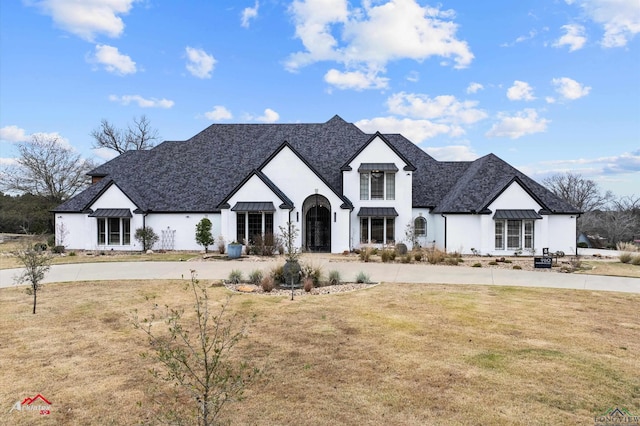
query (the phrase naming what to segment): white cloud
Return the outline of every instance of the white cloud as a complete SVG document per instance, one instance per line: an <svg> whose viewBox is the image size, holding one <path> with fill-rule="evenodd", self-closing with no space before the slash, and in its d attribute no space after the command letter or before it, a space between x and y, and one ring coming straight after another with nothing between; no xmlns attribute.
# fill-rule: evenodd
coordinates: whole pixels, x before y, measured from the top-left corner
<svg viewBox="0 0 640 426"><path fill-rule="evenodd" d="M348 71L366 69L365 75L376 74L385 69L386 64L391 61L405 59L422 61L436 55L453 61L455 68L465 68L472 62L473 56L467 43L456 38L457 25L451 21L454 16L453 11L421 6L414 0L390 0L384 3L367 1L362 2L362 7L349 10L347 0L295 0L289 9L293 17L296 28L296 36L303 43L305 50L292 54L286 63L287 70L295 71L307 65L321 61L332 61L343 64Z"/></svg>
<svg viewBox="0 0 640 426"><path fill-rule="evenodd" d="M413 142L417 144L441 134L448 134L455 130L450 125L436 123L430 120L419 119L417 120L406 118L401 119L389 116L390 117L378 117L371 119L364 119L353 123L362 130L368 133L374 133L379 130L382 133L399 133Z"/></svg>
<svg viewBox="0 0 640 426"><path fill-rule="evenodd" d="M360 71L342 72L335 69L331 69L325 74L324 79L326 82L340 89L353 89L357 90L370 89L382 89L388 87L388 78L378 77L376 73L372 72L364 73Z"/></svg>
<svg viewBox="0 0 640 426"><path fill-rule="evenodd" d="M106 161L108 161L116 157L118 154L117 152L111 149L107 148L95 148L91 150L96 156Z"/></svg>
<svg viewBox="0 0 640 426"><path fill-rule="evenodd" d="M565 77L560 78L553 78L552 83L555 87L556 92L560 94L564 99L569 100L575 100L588 95L592 87L582 85L582 84L572 79Z"/></svg>
<svg viewBox="0 0 640 426"><path fill-rule="evenodd" d="M482 110L476 108L478 101L459 101L453 96L447 95L443 95L432 98L426 95L401 92L391 95L387 100L388 111L394 114L419 119L435 119L444 123L454 123L471 124L486 118L487 114Z"/></svg>
<svg viewBox="0 0 640 426"><path fill-rule="evenodd" d="M640 32L640 2L637 0L574 0L568 4L574 3L579 4L589 18L604 27L604 34L601 41L601 45L606 48L627 46L625 45Z"/></svg>
<svg viewBox="0 0 640 426"><path fill-rule="evenodd" d="M15 158L6 158L0 157L0 166L4 167L16 165L18 164L17 160L19 159Z"/></svg>
<svg viewBox="0 0 640 426"><path fill-rule="evenodd" d="M243 10L241 16L241 26L247 29L250 25L250 20L255 19L258 15L259 3L260 2L256 1L254 7L248 7Z"/></svg>
<svg viewBox="0 0 640 426"><path fill-rule="evenodd" d="M269 108L266 108L262 116L256 117L255 120L260 122L267 123L273 123L279 120L279 114L275 111Z"/></svg>
<svg viewBox="0 0 640 426"><path fill-rule="evenodd" d="M124 24L120 16L128 13L136 0L89 0L85 1L71 0L34 0L26 4L38 6L45 14L50 15L57 26L88 41L93 41L96 35L101 34L114 38L120 36L124 29Z"/></svg>
<svg viewBox="0 0 640 426"><path fill-rule="evenodd" d="M511 47L519 43L535 38L537 34L537 31L533 30L532 30L526 35L520 36L515 39L515 41L501 44L501 47Z"/></svg>
<svg viewBox="0 0 640 426"><path fill-rule="evenodd" d="M137 72L136 63L128 56L120 53L117 47L105 45L95 45L95 52L94 56L90 58L90 61L103 65L107 71L113 73L121 75L132 74Z"/></svg>
<svg viewBox="0 0 640 426"><path fill-rule="evenodd" d="M139 107L144 108L162 108L167 109L173 107L175 101L164 99L151 98L147 99L139 95L126 95L120 96L114 95L110 95L109 98L110 101L117 102L123 105L128 105L133 102L138 104Z"/></svg>
<svg viewBox="0 0 640 426"><path fill-rule="evenodd" d="M471 82L473 83L470 83L466 90L466 93L469 94L474 94L478 92L479 91L484 89L484 87L482 84L475 82Z"/></svg>
<svg viewBox="0 0 640 426"><path fill-rule="evenodd" d="M513 101L517 100L521 100L530 101L536 99L533 95L533 89L528 83L521 81L515 80L513 86L507 90L507 95L508 99Z"/></svg>
<svg viewBox="0 0 640 426"><path fill-rule="evenodd" d="M469 146L463 145L450 145L452 146L438 147L429 147L425 148L425 151L434 158L440 161L472 161L478 158L478 156Z"/></svg>
<svg viewBox="0 0 640 426"><path fill-rule="evenodd" d="M553 45L555 47L569 46L569 51L572 52L581 49L585 44L587 39L584 35L585 29L582 25L574 24L568 24L561 27L566 33L558 39Z"/></svg>
<svg viewBox="0 0 640 426"><path fill-rule="evenodd" d="M21 142L26 141L30 139L30 135L26 134L25 130L14 125L11 125L0 128L0 140L10 142Z"/></svg>
<svg viewBox="0 0 640 426"><path fill-rule="evenodd" d="M536 111L532 109L525 109L512 116L502 113L497 116L501 120L493 126L486 134L487 137L508 137L512 139L516 139L526 135L538 133L546 131L547 125L550 121L543 118L539 118Z"/></svg>
<svg viewBox="0 0 640 426"><path fill-rule="evenodd" d="M215 58L211 55L207 54L204 50L193 48L186 46L186 52L188 61L186 65L187 70L194 76L200 78L210 78L216 62Z"/></svg>
<svg viewBox="0 0 640 426"><path fill-rule="evenodd" d="M217 121L228 120L233 118L232 113L228 109L223 106L214 106L213 110L205 113L205 117L210 120Z"/></svg>

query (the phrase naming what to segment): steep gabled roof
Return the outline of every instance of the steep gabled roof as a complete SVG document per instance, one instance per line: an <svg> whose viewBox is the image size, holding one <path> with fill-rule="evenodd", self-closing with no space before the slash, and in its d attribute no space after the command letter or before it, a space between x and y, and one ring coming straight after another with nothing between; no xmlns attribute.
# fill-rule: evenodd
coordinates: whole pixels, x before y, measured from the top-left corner
<svg viewBox="0 0 640 426"><path fill-rule="evenodd" d="M455 185L449 190L435 209L434 213L479 213L485 211L490 204L508 187L514 182L520 184L524 190L546 210L552 212L577 213L576 209L557 197L549 191L498 157L493 154L489 154L470 163L466 169L457 177Z"/></svg>
<svg viewBox="0 0 640 426"><path fill-rule="evenodd" d="M55 212L82 212L114 182L143 212L216 212L243 179L258 171L284 146L288 146L338 195L343 194L341 168L359 153L374 137L381 137L407 164L407 171L413 171L412 207L427 207L441 213L464 213L483 210L515 177L522 186L550 212L578 213L574 208L531 179L492 154L470 162L441 162L434 159L418 146L399 134L367 134L337 115L325 123L305 124L213 124L186 141L166 141L148 151L129 151L98 167L88 174L104 178L58 207ZM342 195L344 202L343 207L350 208L351 203ZM283 204L287 204L286 195L280 193Z"/></svg>

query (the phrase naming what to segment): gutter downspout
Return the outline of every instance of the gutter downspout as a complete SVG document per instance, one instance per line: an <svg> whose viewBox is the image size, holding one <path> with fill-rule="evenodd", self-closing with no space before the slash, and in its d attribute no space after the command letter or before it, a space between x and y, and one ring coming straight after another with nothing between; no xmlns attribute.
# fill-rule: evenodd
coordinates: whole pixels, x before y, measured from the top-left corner
<svg viewBox="0 0 640 426"><path fill-rule="evenodd" d="M447 217L443 214L440 216L444 218L444 248L445 254L447 251Z"/></svg>
<svg viewBox="0 0 640 426"><path fill-rule="evenodd" d="M576 242L575 253L576 259L578 256L578 247L577 243L578 227L578 220L581 216L581 213L580 213L576 215Z"/></svg>

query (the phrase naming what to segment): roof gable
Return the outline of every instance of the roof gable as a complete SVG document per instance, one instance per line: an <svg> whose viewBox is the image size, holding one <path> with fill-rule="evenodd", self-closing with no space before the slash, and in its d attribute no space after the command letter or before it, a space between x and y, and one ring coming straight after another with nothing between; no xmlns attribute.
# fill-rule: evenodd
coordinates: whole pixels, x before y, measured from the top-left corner
<svg viewBox="0 0 640 426"><path fill-rule="evenodd" d="M364 151L375 141L379 139L399 157L405 164L403 170L408 171L415 171L416 167L408 160L402 152L401 152L392 144L389 141L385 136L378 132L371 136L368 141L359 148L342 166L339 170L347 171L352 169L351 164L360 154Z"/></svg>

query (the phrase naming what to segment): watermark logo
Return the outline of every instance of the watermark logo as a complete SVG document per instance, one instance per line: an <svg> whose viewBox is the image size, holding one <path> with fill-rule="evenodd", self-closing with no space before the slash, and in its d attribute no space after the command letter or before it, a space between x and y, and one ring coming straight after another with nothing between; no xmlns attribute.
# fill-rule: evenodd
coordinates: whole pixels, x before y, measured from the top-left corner
<svg viewBox="0 0 640 426"><path fill-rule="evenodd" d="M632 415L627 409L623 408L615 407L616 408L611 408L602 414L594 417L595 426L616 424L617 425L636 426L640 426L640 416Z"/></svg>
<svg viewBox="0 0 640 426"><path fill-rule="evenodd" d="M32 398L28 397L21 401L17 401L10 410L9 412L15 411L26 412L37 412L41 415L49 415L51 412L51 404L42 394L38 394Z"/></svg>

